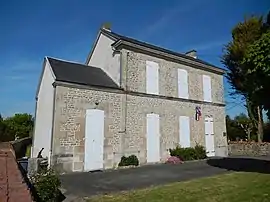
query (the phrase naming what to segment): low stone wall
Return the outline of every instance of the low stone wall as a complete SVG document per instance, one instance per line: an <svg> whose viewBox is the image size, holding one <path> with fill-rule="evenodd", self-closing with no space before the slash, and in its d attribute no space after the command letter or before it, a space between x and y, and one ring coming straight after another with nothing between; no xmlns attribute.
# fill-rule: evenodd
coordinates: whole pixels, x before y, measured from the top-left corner
<svg viewBox="0 0 270 202"><path fill-rule="evenodd" d="M241 155L246 156L270 156L270 143L266 142L261 143L255 142L229 142L228 144L228 148L229 156L237 156Z"/></svg>
<svg viewBox="0 0 270 202"><path fill-rule="evenodd" d="M15 153L10 143L0 143L0 201L3 202L9 202L13 201L18 202L32 202L32 198L31 193L24 179L16 161L16 158Z"/></svg>

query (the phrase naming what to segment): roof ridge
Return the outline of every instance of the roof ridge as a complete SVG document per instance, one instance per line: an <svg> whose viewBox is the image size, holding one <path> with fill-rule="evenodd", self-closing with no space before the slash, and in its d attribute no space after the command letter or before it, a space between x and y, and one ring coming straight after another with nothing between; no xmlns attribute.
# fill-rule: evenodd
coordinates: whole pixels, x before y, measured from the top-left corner
<svg viewBox="0 0 270 202"><path fill-rule="evenodd" d="M189 56L183 52L179 52L170 48L145 41L127 36L119 34L115 32L111 31L110 32L106 30L102 29L101 28L101 32L102 32L117 39L112 45L113 46L119 42L120 40L127 41L131 43L139 44L139 45L147 47L158 50L162 52L169 53L167 54L173 55L187 59L191 61L194 61L205 65L210 66L221 71L225 71L225 69L224 69L206 61L199 58L195 58L191 56Z"/></svg>

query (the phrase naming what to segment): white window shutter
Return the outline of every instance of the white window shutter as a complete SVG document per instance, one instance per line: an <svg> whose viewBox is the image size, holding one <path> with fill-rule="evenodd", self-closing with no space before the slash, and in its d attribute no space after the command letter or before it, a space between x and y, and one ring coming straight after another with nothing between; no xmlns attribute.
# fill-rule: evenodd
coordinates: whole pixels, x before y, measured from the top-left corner
<svg viewBox="0 0 270 202"><path fill-rule="evenodd" d="M189 147L191 146L190 137L190 121L189 117L185 116L180 116L179 119L179 142L181 146L182 147L184 148Z"/></svg>
<svg viewBox="0 0 270 202"><path fill-rule="evenodd" d="M204 101L208 102L212 102L212 94L211 81L211 77L207 75L203 75L203 93Z"/></svg>
<svg viewBox="0 0 270 202"><path fill-rule="evenodd" d="M182 69L178 69L178 96L179 98L183 98L187 99L189 98L188 85L188 74L186 70Z"/></svg>
<svg viewBox="0 0 270 202"><path fill-rule="evenodd" d="M150 61L146 61L146 93L149 94L154 94L158 95L159 93L159 67L158 63Z"/></svg>

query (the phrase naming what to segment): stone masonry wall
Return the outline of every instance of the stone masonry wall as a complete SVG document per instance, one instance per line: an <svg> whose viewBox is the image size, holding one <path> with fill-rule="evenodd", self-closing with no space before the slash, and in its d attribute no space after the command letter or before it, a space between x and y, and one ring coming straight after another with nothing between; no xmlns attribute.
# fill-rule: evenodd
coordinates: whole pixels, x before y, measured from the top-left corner
<svg viewBox="0 0 270 202"><path fill-rule="evenodd" d="M270 143L264 142L265 143L251 142L229 142L228 147L229 155L232 156L270 156Z"/></svg>
<svg viewBox="0 0 270 202"><path fill-rule="evenodd" d="M11 144L7 142L2 142L4 143L0 143L0 201L3 202L33 202L32 197L30 189L29 189L27 184L16 161L15 151L14 151L12 146Z"/></svg>
<svg viewBox="0 0 270 202"><path fill-rule="evenodd" d="M129 155L132 154L138 155L141 163L146 163L147 156L146 155L146 115L152 113L158 114L160 118L160 132L161 136L160 143L160 151L161 161L166 160L169 154L169 149L174 147L179 144L179 116L186 116L190 117L191 145L193 148L197 143L204 146L205 145L204 124L204 118L208 116L213 117L214 121L215 147L220 148L227 147L227 143L226 136L222 136L225 131L226 133L225 122L225 114L224 107L213 106L209 105L200 105L192 103L176 101L164 99L149 98L138 96L133 96L129 95L127 105L128 108L127 113L127 132L125 135L124 153ZM195 106L200 106L202 110L202 116L200 121L195 120Z"/></svg>
<svg viewBox="0 0 270 202"><path fill-rule="evenodd" d="M146 163L146 114L151 113L159 114L160 118L160 127L161 139L160 152L161 160L165 160L168 155L168 149L176 146L179 141L179 116L190 116L191 139L192 147L197 143L205 145L204 138L204 118L211 115L214 119L215 147L227 147L226 137L223 136L223 132L226 132L225 123L225 114L224 107L214 106L207 104L196 105L192 103L169 100L151 97L144 97L132 95L126 95L122 93L116 93L92 90L80 89L56 86L56 101L54 130L53 141L53 163L62 171L68 172L77 171L83 171L84 163L85 109L97 108L105 111L105 130L104 153L104 168L112 168L118 164L122 155L129 155L133 154L137 155L141 164ZM199 105L202 109L202 119L199 121L195 121L195 107Z"/></svg>
<svg viewBox="0 0 270 202"><path fill-rule="evenodd" d="M212 91L212 101L215 103L224 103L224 99L223 76L221 75L198 69L181 64L169 61L159 58L147 55L126 50L122 50L122 82L125 88L127 82L128 90L145 93L146 91L146 60L157 62L159 65L159 90L161 95L172 97L178 97L178 87L177 70L178 68L187 70L188 74L189 92L189 97L190 99L203 101L203 96L202 75L208 75L211 77Z"/></svg>
<svg viewBox="0 0 270 202"><path fill-rule="evenodd" d="M121 152L121 144L120 139L123 126L122 117L122 100L123 96L120 94L103 92L99 91L87 90L57 86L56 89L56 97L53 140L53 156L52 160L54 165L56 165L61 170L66 172L77 171L83 171L84 161L84 148L85 126L85 119L86 109L100 109L105 111L105 123L104 162L105 160L104 168L112 167L113 163L112 154Z"/></svg>

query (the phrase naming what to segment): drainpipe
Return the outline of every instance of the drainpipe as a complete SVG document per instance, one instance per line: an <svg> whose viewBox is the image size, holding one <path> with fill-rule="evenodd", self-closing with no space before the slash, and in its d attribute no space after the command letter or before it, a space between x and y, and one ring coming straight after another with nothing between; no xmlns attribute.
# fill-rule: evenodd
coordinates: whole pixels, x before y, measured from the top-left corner
<svg viewBox="0 0 270 202"><path fill-rule="evenodd" d="M122 66L123 65L122 62L123 55L121 50L120 52L120 57L119 55L120 59L120 83L119 81L120 85L121 89L123 84L122 83L122 69L123 71Z"/></svg>
<svg viewBox="0 0 270 202"><path fill-rule="evenodd" d="M52 83L54 89L53 98L52 116L52 120L51 135L51 141L49 153L48 160L48 166L51 167L52 163L53 148L54 132L54 128L55 112L55 106L56 90L56 86L54 82L53 85Z"/></svg>
<svg viewBox="0 0 270 202"><path fill-rule="evenodd" d="M127 100L128 94L127 96L128 86L128 64L129 52L127 52L126 62L125 67L125 106L124 104L125 108L125 118L124 129L124 133L126 133L127 129L127 106L128 108L127 104Z"/></svg>

